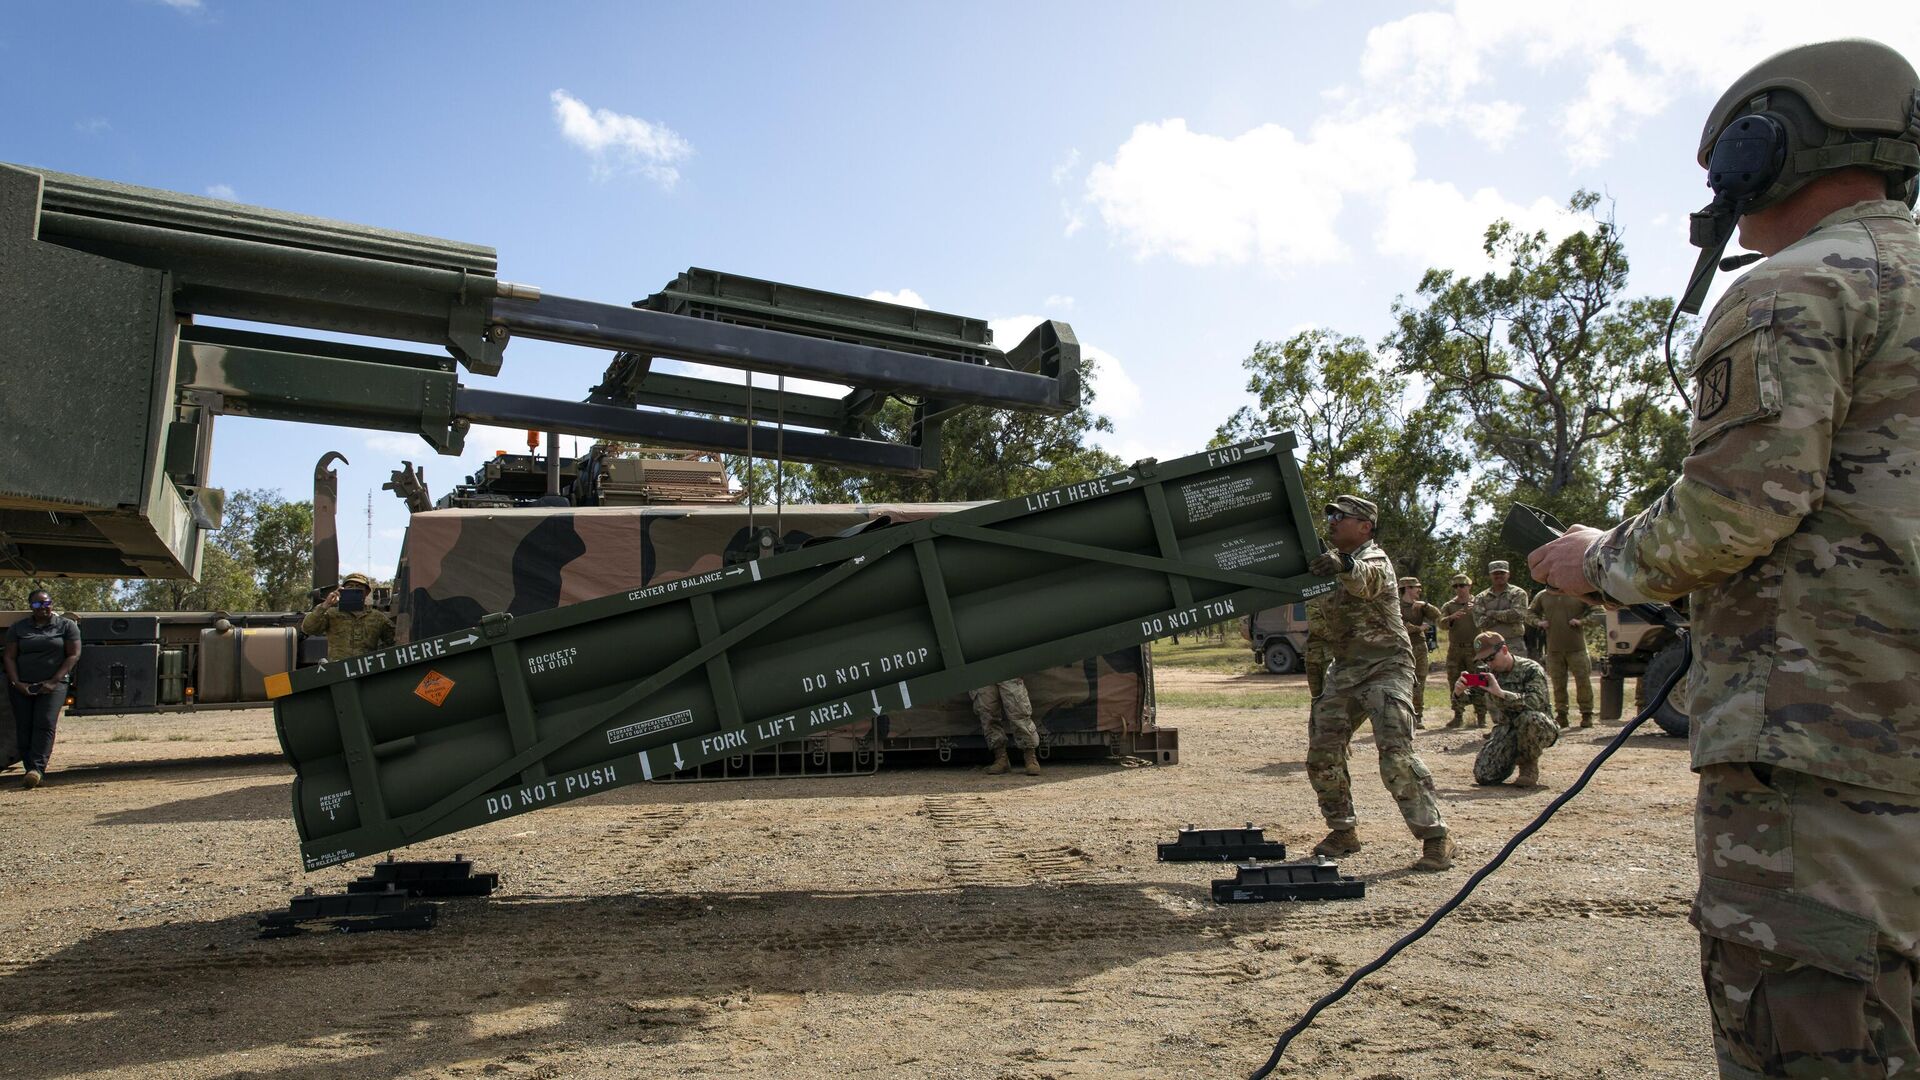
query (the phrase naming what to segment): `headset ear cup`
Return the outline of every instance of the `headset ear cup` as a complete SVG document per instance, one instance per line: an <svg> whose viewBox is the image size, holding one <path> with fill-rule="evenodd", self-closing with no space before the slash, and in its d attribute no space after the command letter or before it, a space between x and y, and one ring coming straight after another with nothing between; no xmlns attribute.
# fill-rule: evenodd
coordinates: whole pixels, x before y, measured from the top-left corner
<svg viewBox="0 0 1920 1080"><path fill-rule="evenodd" d="M1786 193L1775 190L1781 180L1789 149L1788 125L1780 116L1769 111L1748 113L1731 120L1721 132L1710 153L1708 164L1708 185L1718 198L1727 199L1741 214L1776 200Z"/></svg>

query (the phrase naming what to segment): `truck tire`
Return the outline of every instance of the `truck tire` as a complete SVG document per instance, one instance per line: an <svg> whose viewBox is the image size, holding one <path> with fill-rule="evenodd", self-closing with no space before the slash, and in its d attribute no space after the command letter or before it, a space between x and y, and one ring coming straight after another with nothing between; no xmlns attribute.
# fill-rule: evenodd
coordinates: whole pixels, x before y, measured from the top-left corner
<svg viewBox="0 0 1920 1080"><path fill-rule="evenodd" d="M1644 702L1659 689L1681 663L1683 644L1678 640L1671 642L1649 660L1641 680L1641 699L1644 709ZM1690 728L1690 718L1684 706L1684 680L1653 715L1652 719L1666 734L1678 738L1687 738Z"/></svg>
<svg viewBox="0 0 1920 1080"><path fill-rule="evenodd" d="M1300 656L1290 643L1276 640L1269 643L1264 653L1264 665L1267 671L1274 674L1291 674L1301 670Z"/></svg>

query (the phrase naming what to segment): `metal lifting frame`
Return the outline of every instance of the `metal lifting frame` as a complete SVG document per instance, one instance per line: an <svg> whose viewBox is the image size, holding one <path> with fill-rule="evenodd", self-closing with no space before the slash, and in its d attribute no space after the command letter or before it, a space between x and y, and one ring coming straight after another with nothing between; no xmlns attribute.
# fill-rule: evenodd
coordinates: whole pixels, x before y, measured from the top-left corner
<svg viewBox="0 0 1920 1080"><path fill-rule="evenodd" d="M961 332L985 324L930 312L918 317L951 323L933 329L900 324L896 306L694 269L637 307L556 296L497 279L492 249L36 170L44 182L37 220L40 240L168 274L174 312L442 345L447 356L190 325L181 330L180 398L212 412L417 433L441 453L457 453L470 424L484 423L728 453L745 452L751 424L708 419L709 415L768 423L777 416L818 433L795 432L788 448L792 459L895 472L930 473L938 464L935 429L942 414L971 405L1064 412L1078 406L1078 344L1065 324L1045 323L1008 356L983 341L967 345ZM458 382L455 363L478 375L495 375L514 336L616 351L625 362L585 403L498 392ZM650 371L654 357L852 386L844 397L768 393L751 409L736 382ZM902 444L875 437L870 415L889 394L919 397L912 433ZM772 294L764 303L737 298L742 289Z"/></svg>

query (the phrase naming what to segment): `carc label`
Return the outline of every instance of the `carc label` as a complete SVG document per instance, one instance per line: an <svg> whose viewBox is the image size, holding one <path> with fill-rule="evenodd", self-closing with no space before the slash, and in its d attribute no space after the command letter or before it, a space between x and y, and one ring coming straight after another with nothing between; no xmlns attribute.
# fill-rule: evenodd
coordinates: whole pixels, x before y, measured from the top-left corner
<svg viewBox="0 0 1920 1080"><path fill-rule="evenodd" d="M1279 556L1286 550L1288 543L1284 538L1264 541L1250 541L1241 539L1228 542L1215 556L1216 564L1222 569L1232 570L1265 562Z"/></svg>
<svg viewBox="0 0 1920 1080"><path fill-rule="evenodd" d="M691 710L680 711L626 725L607 731L607 741L612 744L646 736L692 723L694 717Z"/></svg>
<svg viewBox="0 0 1920 1080"><path fill-rule="evenodd" d="M430 668L413 690L414 694L436 707L441 707L455 685L455 681Z"/></svg>

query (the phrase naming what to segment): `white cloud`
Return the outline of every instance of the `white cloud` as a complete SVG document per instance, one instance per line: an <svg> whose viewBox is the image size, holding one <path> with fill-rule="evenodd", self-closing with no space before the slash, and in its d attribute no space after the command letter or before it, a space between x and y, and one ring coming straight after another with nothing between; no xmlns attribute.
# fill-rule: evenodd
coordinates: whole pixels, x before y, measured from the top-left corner
<svg viewBox="0 0 1920 1080"><path fill-rule="evenodd" d="M1450 269L1474 276L1494 268L1483 252L1485 228L1497 219L1505 219L1524 231L1546 230L1555 240L1581 228L1584 221L1568 213L1565 207L1543 196L1524 206L1508 200L1493 188L1482 188L1466 196L1452 184L1427 180L1411 181L1388 199L1373 238L1377 249L1384 254L1403 257L1419 265Z"/></svg>
<svg viewBox="0 0 1920 1080"><path fill-rule="evenodd" d="M865 295L867 299L888 303L922 309L930 309L930 305L913 289L904 288L897 291L874 290Z"/></svg>
<svg viewBox="0 0 1920 1080"><path fill-rule="evenodd" d="M394 432L380 432L364 435L363 441L367 448L378 455L392 456L396 459L393 467L397 467L398 459L403 457L419 463L422 459L437 456L431 446L421 436Z"/></svg>
<svg viewBox="0 0 1920 1080"><path fill-rule="evenodd" d="M1051 182L1056 187L1064 187L1077 169L1081 160L1081 152L1076 148L1071 148L1063 159L1051 169Z"/></svg>
<svg viewBox="0 0 1920 1080"><path fill-rule="evenodd" d="M161 4L179 11L195 12L203 9L202 0L156 0Z"/></svg>
<svg viewBox="0 0 1920 1080"><path fill-rule="evenodd" d="M223 183L219 183L208 186L205 190L206 196L227 201L237 201L238 197L234 188L230 185Z"/></svg>
<svg viewBox="0 0 1920 1080"><path fill-rule="evenodd" d="M1460 112L1460 120L1468 129L1470 134L1490 149L1496 151L1504 150L1518 130L1525 111L1524 106L1512 102L1501 100L1464 106Z"/></svg>
<svg viewBox="0 0 1920 1080"><path fill-rule="evenodd" d="M1805 5L1784 0L1753 0L1737 6L1674 3L1669 0L1618 0L1602 5L1539 2L1535 0L1457 0L1446 10L1420 12L1370 30L1359 68L1364 97L1417 103L1424 123L1475 123L1477 111L1500 103L1477 97L1498 86L1502 66L1514 83L1514 94L1537 92L1540 74L1549 70L1582 86L1577 95L1556 110L1565 140L1560 148L1574 167L1597 165L1634 137L1642 121L1667 109L1682 92L1716 92L1764 56L1811 39L1857 35L1875 38L1910 56L1920 51L1920 20L1912 16L1889 18L1883 9L1860 7L1821 10L1817 33L1809 33Z"/></svg>
<svg viewBox="0 0 1920 1080"><path fill-rule="evenodd" d="M101 117L91 117L75 122L75 131L85 135L98 135L112 129L109 121Z"/></svg>
<svg viewBox="0 0 1920 1080"><path fill-rule="evenodd" d="M1070 238L1082 230L1086 223L1084 212L1072 200L1062 200L1062 210L1065 223L1063 230L1063 237Z"/></svg>
<svg viewBox="0 0 1920 1080"><path fill-rule="evenodd" d="M1043 307L1050 309L1061 310L1070 309L1074 306L1075 298L1068 295L1050 294L1043 303Z"/></svg>
<svg viewBox="0 0 1920 1080"><path fill-rule="evenodd" d="M555 119L564 138L587 153L592 160L595 177L603 178L619 170L638 173L670 190L680 179L678 164L693 155L693 147L685 138L665 125L603 108L593 109L561 88L550 93Z"/></svg>
<svg viewBox="0 0 1920 1080"><path fill-rule="evenodd" d="M1267 123L1232 138L1191 131L1182 118L1138 125L1110 162L1096 163L1086 180L1088 197L1109 229L1142 259L1162 254L1192 265L1256 261L1275 266L1301 266L1343 261L1350 255L1334 226L1349 196L1382 192L1397 177L1413 174L1413 149L1387 125L1327 124L1302 139L1286 128Z"/></svg>
<svg viewBox="0 0 1920 1080"><path fill-rule="evenodd" d="M1119 359L1109 352L1083 340L1081 346L1083 359L1094 363L1092 386L1095 392L1093 411L1117 420L1130 418L1139 414L1143 392L1127 373ZM1014 348L1045 319L1041 315L1021 314L988 320L994 342L1004 351Z"/></svg>

